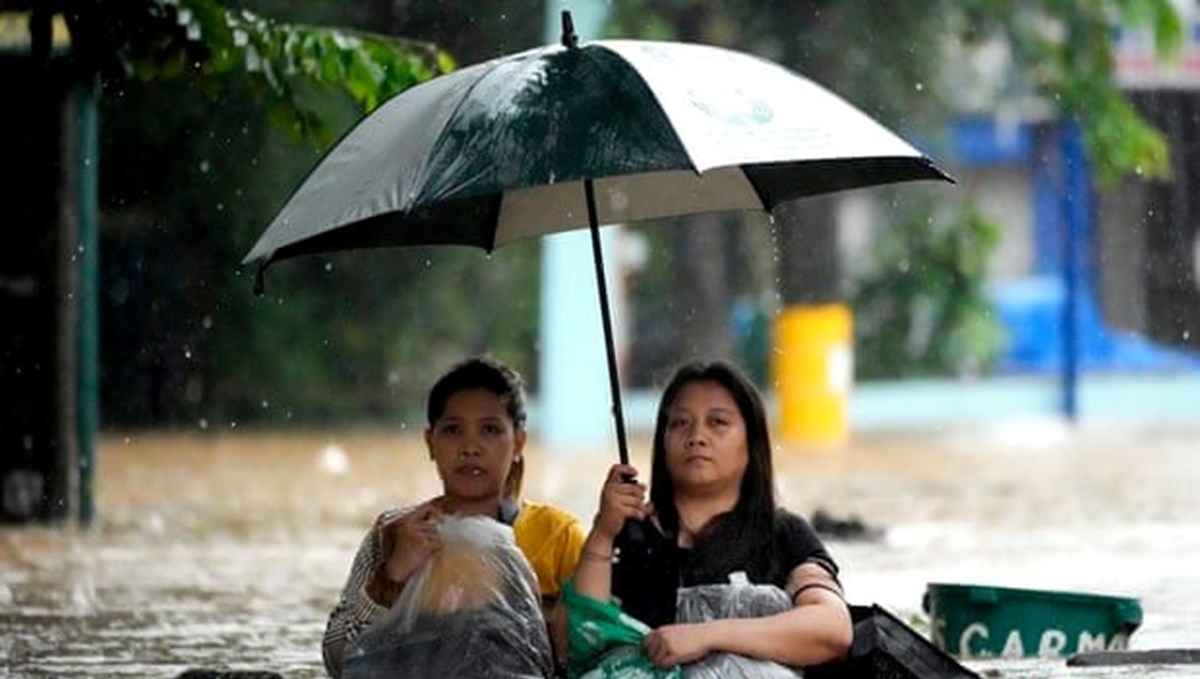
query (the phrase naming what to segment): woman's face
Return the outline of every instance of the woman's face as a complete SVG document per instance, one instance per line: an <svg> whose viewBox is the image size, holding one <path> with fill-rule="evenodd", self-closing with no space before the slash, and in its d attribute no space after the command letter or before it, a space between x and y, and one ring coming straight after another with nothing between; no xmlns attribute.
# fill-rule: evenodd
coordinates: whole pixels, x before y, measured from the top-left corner
<svg viewBox="0 0 1200 679"><path fill-rule="evenodd" d="M667 414L667 428L664 436L666 464L677 491L730 492L739 490L749 459L745 422L732 396L721 384L710 381L696 381L685 385L669 408Z"/></svg>
<svg viewBox="0 0 1200 679"><path fill-rule="evenodd" d="M426 443L443 482L445 494L460 501L484 500L501 495L513 462L520 457L526 438L525 430L517 430L500 397L484 388L456 392L449 397L442 415L425 433Z"/></svg>

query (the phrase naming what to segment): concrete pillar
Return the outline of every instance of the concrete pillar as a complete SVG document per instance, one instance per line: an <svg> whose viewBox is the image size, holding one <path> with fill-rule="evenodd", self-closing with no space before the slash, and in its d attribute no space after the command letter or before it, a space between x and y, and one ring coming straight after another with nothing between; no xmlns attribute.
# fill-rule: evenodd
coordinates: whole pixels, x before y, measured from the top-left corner
<svg viewBox="0 0 1200 679"><path fill-rule="evenodd" d="M545 448L555 454L615 447L616 440L606 363L602 324L589 233L584 229L543 238L542 245L541 315L539 327L539 358L536 420L532 424ZM607 15L607 3L602 0L549 0L545 5L544 39L547 44L561 41L561 11L571 11L576 32L581 41L597 38ZM615 227L601 230L616 334L620 338L620 287L615 280Z"/></svg>

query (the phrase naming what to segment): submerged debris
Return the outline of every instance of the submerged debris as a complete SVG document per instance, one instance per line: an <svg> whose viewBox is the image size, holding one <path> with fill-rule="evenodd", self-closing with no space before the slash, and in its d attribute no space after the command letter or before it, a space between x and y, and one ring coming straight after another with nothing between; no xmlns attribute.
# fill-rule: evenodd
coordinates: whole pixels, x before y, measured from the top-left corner
<svg viewBox="0 0 1200 679"><path fill-rule="evenodd" d="M868 525L855 515L844 518L840 518L823 509L817 509L812 516L811 523L813 528L820 536L841 540L879 542L886 536L883 528Z"/></svg>

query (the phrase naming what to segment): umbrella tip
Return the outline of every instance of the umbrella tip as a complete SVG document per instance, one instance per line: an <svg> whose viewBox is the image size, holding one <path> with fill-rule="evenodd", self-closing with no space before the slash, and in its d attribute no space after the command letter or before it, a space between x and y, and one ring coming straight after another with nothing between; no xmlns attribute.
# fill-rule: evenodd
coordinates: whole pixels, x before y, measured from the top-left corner
<svg viewBox="0 0 1200 679"><path fill-rule="evenodd" d="M265 279L266 259L260 261L256 271L253 287L253 294L257 297L263 296L265 289Z"/></svg>
<svg viewBox="0 0 1200 679"><path fill-rule="evenodd" d="M562 26L562 45L568 48L576 48L578 45L578 37L575 31L572 18L569 10L563 10L561 14Z"/></svg>

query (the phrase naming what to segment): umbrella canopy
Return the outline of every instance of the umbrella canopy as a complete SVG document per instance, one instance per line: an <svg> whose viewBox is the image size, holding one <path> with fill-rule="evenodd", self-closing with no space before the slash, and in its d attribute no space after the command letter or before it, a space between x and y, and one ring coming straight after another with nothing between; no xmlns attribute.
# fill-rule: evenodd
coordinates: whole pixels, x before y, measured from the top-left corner
<svg viewBox="0 0 1200 679"><path fill-rule="evenodd" d="M243 261L259 263L259 279L269 263L298 255L357 248L444 244L474 245L488 250L513 241L583 227L592 229L619 443L625 460L623 420L597 225L723 210L770 210L779 203L804 196L906 180L949 179L931 160L892 132L823 87L776 64L746 54L704 45L653 41L598 41L577 45L568 15L564 13L564 43L506 56L441 76L398 94L366 117L330 150L295 191Z"/></svg>

